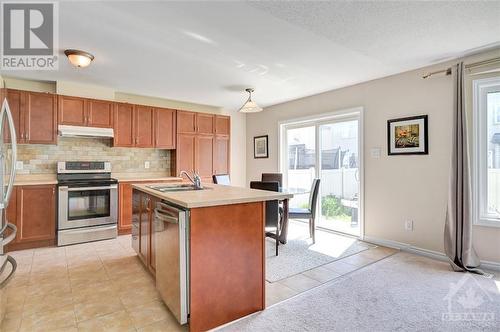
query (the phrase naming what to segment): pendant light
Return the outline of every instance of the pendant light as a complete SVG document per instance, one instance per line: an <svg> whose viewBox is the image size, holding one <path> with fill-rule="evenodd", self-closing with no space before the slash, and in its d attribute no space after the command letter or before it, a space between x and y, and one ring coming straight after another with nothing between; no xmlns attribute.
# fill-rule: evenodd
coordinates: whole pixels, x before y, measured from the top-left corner
<svg viewBox="0 0 500 332"><path fill-rule="evenodd" d="M68 58L69 62L73 65L77 67L87 67L94 60L94 56L91 54L87 52L79 50L72 49L68 49L64 51L64 53Z"/></svg>
<svg viewBox="0 0 500 332"><path fill-rule="evenodd" d="M261 112L263 109L257 105L253 100L252 102L251 95L253 91L254 93L254 89L252 88L248 88L244 90L249 93L249 95L248 99L245 103L239 110L239 112L244 113L254 113Z"/></svg>

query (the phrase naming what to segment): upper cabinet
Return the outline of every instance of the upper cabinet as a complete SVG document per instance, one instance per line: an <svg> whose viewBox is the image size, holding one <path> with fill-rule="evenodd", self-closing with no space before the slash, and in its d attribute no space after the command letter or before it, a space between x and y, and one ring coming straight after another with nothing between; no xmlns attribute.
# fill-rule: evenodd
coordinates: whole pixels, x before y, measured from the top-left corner
<svg viewBox="0 0 500 332"><path fill-rule="evenodd" d="M228 116L216 115L215 118L215 133L216 135L220 135L229 136L230 134L230 117Z"/></svg>
<svg viewBox="0 0 500 332"><path fill-rule="evenodd" d="M214 125L214 120L215 116L211 114L197 113L196 114L196 133L201 134L206 134L210 135L214 134L215 130Z"/></svg>
<svg viewBox="0 0 500 332"><path fill-rule="evenodd" d="M7 89L5 92L14 121L17 139L17 143L22 144L57 144L57 98L55 94ZM6 129L6 139L9 140L10 132Z"/></svg>
<svg viewBox="0 0 500 332"><path fill-rule="evenodd" d="M196 113L192 112L182 111L177 111L177 133L185 133L192 134L196 133Z"/></svg>
<svg viewBox="0 0 500 332"><path fill-rule="evenodd" d="M113 126L113 102L107 101L60 95L58 100L59 108L58 114L59 116L59 124L65 125L84 126L112 128Z"/></svg>
<svg viewBox="0 0 500 332"><path fill-rule="evenodd" d="M171 109L155 108L155 117L154 121L155 127L155 147L163 149L175 149L176 145L176 111Z"/></svg>
<svg viewBox="0 0 500 332"><path fill-rule="evenodd" d="M176 111L170 109L156 108L148 106L136 105L121 103L115 103L114 114L114 135L113 146L118 147L137 147L148 148L175 149L176 117Z"/></svg>
<svg viewBox="0 0 500 332"><path fill-rule="evenodd" d="M100 100L88 100L87 103L88 107L87 116L87 122L88 126L96 127L111 128L113 127L113 102Z"/></svg>

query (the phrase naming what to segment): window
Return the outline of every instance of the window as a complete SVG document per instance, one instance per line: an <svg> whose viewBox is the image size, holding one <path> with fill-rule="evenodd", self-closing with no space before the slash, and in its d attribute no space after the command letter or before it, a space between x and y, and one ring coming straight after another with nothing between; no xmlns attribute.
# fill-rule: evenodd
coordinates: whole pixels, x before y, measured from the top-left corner
<svg viewBox="0 0 500 332"><path fill-rule="evenodd" d="M474 155L473 173L474 223L481 225L487 225L500 227L500 77L477 80L473 82L474 134Z"/></svg>

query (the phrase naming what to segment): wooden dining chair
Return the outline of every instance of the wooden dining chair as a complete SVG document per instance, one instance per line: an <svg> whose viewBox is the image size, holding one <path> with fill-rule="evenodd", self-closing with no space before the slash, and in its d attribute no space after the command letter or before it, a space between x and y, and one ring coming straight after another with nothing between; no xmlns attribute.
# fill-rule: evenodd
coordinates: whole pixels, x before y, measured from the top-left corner
<svg viewBox="0 0 500 332"><path fill-rule="evenodd" d="M230 180L230 178L228 174L218 174L212 176L213 182L215 184L227 185L231 185Z"/></svg>
<svg viewBox="0 0 500 332"><path fill-rule="evenodd" d="M289 208L289 219L307 219L309 222L309 226L310 236L313 240L313 243L315 243L315 221L317 206L318 196L320 183L320 179L314 179L311 188L309 199L309 204L307 208Z"/></svg>
<svg viewBox="0 0 500 332"><path fill-rule="evenodd" d="M277 200L271 201L266 201L266 208L265 233L267 237L275 238L276 242L276 256L278 256L279 238L279 233L282 217L279 211L279 204ZM276 181L270 181L266 182L260 181L250 181L250 188L278 192L279 190L279 183ZM272 232L274 229L274 233Z"/></svg>
<svg viewBox="0 0 500 332"><path fill-rule="evenodd" d="M280 187L284 186L283 185L283 174L281 173L262 173L261 177L261 181L266 182L272 181L276 181L278 182Z"/></svg>

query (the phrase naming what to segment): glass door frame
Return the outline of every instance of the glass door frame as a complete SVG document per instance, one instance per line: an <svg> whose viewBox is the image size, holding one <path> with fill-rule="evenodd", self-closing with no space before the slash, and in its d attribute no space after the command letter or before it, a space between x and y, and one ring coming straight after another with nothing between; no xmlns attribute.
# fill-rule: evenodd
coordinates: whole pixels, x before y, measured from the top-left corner
<svg viewBox="0 0 500 332"><path fill-rule="evenodd" d="M278 159L278 168L283 175L283 186L287 188L288 174L288 151L287 130L291 129L315 126L315 147L316 153L315 160L316 164L315 171L315 176L320 179L321 171L321 158L320 125L352 120L358 120L358 140L359 164L359 236L330 229L317 226L318 228L343 234L349 236L364 239L364 168L364 107L356 107L347 109L300 118L297 118L284 121L278 123L279 140L278 149L279 158ZM322 209L319 203L317 208ZM317 213L318 217L321 214Z"/></svg>

